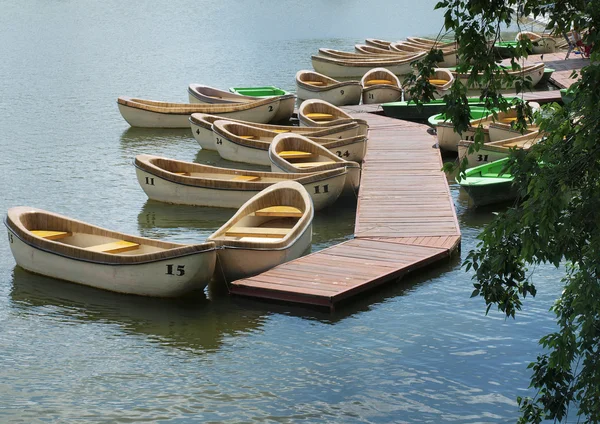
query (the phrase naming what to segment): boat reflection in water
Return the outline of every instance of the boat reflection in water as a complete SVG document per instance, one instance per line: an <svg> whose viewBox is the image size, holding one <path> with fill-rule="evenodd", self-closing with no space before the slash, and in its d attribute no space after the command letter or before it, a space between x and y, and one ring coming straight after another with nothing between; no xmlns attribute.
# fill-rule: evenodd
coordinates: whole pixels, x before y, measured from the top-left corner
<svg viewBox="0 0 600 424"><path fill-rule="evenodd" d="M148 340L161 345L202 352L219 350L227 337L236 337L260 330L269 314L259 310L248 309L232 304L232 299L228 297L220 297L217 301L209 300L204 292L197 292L180 299L161 299L123 295L57 280L29 273L17 266L13 271L13 281L10 299L14 308L32 315L43 314L46 318L53 318L57 321L108 324L116 324L126 334L146 336Z"/></svg>

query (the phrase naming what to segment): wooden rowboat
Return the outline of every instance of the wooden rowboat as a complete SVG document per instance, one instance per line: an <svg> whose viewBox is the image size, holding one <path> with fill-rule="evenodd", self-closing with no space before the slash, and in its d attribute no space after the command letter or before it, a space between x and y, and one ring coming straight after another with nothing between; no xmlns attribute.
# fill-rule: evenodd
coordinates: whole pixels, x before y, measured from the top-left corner
<svg viewBox="0 0 600 424"><path fill-rule="evenodd" d="M190 84L188 87L188 94L190 103L209 104L221 104L242 103L253 102L257 100L255 97L248 96L244 96L234 93L199 84Z"/></svg>
<svg viewBox="0 0 600 424"><path fill-rule="evenodd" d="M270 145L275 137L280 133L238 123L226 121L215 121L213 125L213 132L216 148L222 158L230 161L269 166L270 162L268 153ZM367 136L357 136L340 139L328 137L326 133L318 137L307 135L307 137L347 160L362 161L366 153Z"/></svg>
<svg viewBox="0 0 600 424"><path fill-rule="evenodd" d="M351 52L342 51L328 48L320 48L318 52L319 56L335 58L340 59L352 59L369 61L372 60L384 60L391 59L393 60L410 56L412 55L412 53L392 51L387 51L387 53L374 55L375 54L367 55L361 53Z"/></svg>
<svg viewBox="0 0 600 424"><path fill-rule="evenodd" d="M312 241L312 222L314 214L311 198L303 186L294 181L278 182L261 192L246 202L231 219L208 238L218 246L218 272L222 271L225 280L230 281L258 274L286 262L297 258L309 251Z"/></svg>
<svg viewBox="0 0 600 424"><path fill-rule="evenodd" d="M370 45L364 44L355 44L355 51L358 53L369 56L373 56L375 57L380 55L387 56L391 54L396 54L395 52L391 51L388 47L384 48L376 47Z"/></svg>
<svg viewBox="0 0 600 424"><path fill-rule="evenodd" d="M489 132L489 127L491 123L498 122L508 124L514 122L517 118L517 110L513 108L505 112L498 112L496 118L491 114L485 115L480 118L472 119L469 128L461 134L455 133L453 124L449 122L440 122L436 127L439 148L443 150L457 152L458 150L458 143L462 140L474 140L477 129L481 126L484 138L484 143L490 143Z"/></svg>
<svg viewBox="0 0 600 424"><path fill-rule="evenodd" d="M438 66L442 68L452 67L457 65L457 48L447 48L435 47L432 45L424 45L414 44L410 42L395 42L390 45L390 50L395 52L408 54L412 53L413 54L421 52L428 52L434 48L438 48L442 50L443 57L442 61L437 63Z"/></svg>
<svg viewBox="0 0 600 424"><path fill-rule="evenodd" d="M312 99L318 99L326 101L336 106L351 105L356 105L360 103L362 87L359 81L339 81L321 74L308 70L302 70L297 72L295 79L297 88L297 94L298 98L303 100Z"/></svg>
<svg viewBox="0 0 600 424"><path fill-rule="evenodd" d="M304 186L311 196L316 211L329 206L335 202L344 188L347 172L342 168L307 174L276 173L223 168L159 157L151 155L137 155L134 161L138 182L150 199L168 203L226 208L238 208L261 191L279 182L294 180ZM319 189L325 185L329 186L326 193Z"/></svg>
<svg viewBox="0 0 600 424"><path fill-rule="evenodd" d="M545 64L543 63L539 63L523 66L520 70L514 71L507 69L506 72L511 76L518 78L525 78L526 80L529 78L532 85L533 86L537 85L542 79L544 74ZM456 78L460 79L462 84L467 85L470 74L468 73L458 73L454 70L450 70ZM509 85L501 87L504 90L510 90L514 89L516 81L514 81ZM474 90L478 90L477 85L473 86L468 86L469 89Z"/></svg>
<svg viewBox="0 0 600 424"><path fill-rule="evenodd" d="M458 46L456 42L454 41L440 40L436 40L419 37L407 37L405 41L418 45L433 47L441 49L448 48L457 48Z"/></svg>
<svg viewBox="0 0 600 424"><path fill-rule="evenodd" d="M519 130L515 129L513 123L514 122L494 122L489 124L488 129L490 141L491 142L501 141L521 136L523 133ZM534 123L528 125L526 133L530 133L539 130L539 126Z"/></svg>
<svg viewBox="0 0 600 424"><path fill-rule="evenodd" d="M461 140L458 144L458 155L460 160L466 157L468 162L468 167L473 167L492 162L508 157L511 148L527 150L542 138L538 131L534 131L527 134L499 141L491 141L481 146L477 152L468 153L470 146L474 144L474 141L466 140Z"/></svg>
<svg viewBox="0 0 600 424"><path fill-rule="evenodd" d="M203 149L212 150L217 150L215 144L212 128L212 124L218 120L225 120L264 129L275 132L287 132L303 134L314 136L324 136L341 139L358 135L360 129L358 124L354 122L349 122L335 126L325 127L302 127L286 125L281 125L261 124L227 118L221 116L197 113L190 115L189 120L193 136Z"/></svg>
<svg viewBox="0 0 600 424"><path fill-rule="evenodd" d="M351 122L355 122L359 124L360 129L358 135L367 135L368 130L368 126L367 122L361 119L356 119L339 108L327 102L316 99L312 99L303 101L298 109L298 118L301 126L314 127L326 127Z"/></svg>
<svg viewBox="0 0 600 424"><path fill-rule="evenodd" d="M399 119L418 120L425 120L429 117L435 117L440 115L446 107L446 103L444 99L436 99L429 102L418 105L412 100L407 101L386 103L382 104L382 107L386 116ZM483 108L485 103L477 97L471 97L467 98L470 108L478 107Z"/></svg>
<svg viewBox="0 0 600 424"><path fill-rule="evenodd" d="M531 41L532 45L532 50L534 54L552 53L556 51L557 42L555 38L548 36L544 36L533 32L525 31L521 31L515 36L515 41L519 41L526 37Z"/></svg>
<svg viewBox="0 0 600 424"><path fill-rule="evenodd" d="M216 256L214 243L184 244L167 242L129 235L105 229L63 216L42 210L28 207L15 207L8 210L5 223L8 230L9 242L14 258L19 266L31 272L96 288L117 292L144 296L165 297L180 296L194 290L202 290L213 276Z"/></svg>
<svg viewBox="0 0 600 424"><path fill-rule="evenodd" d="M342 77L346 78L357 77L361 77L372 68L379 67L383 67L389 70L396 75L406 75L413 72L412 64L423 59L426 54L425 52L420 52L412 55L396 59L384 58L376 60L368 59L353 59L349 58L343 59L319 56L312 55L312 64L315 71L330 77Z"/></svg>
<svg viewBox="0 0 600 424"><path fill-rule="evenodd" d="M446 68L435 68L433 75L429 77L429 83L433 85L435 88L434 96L436 99L440 99L449 92L450 89L455 80L454 74L450 70ZM411 98L409 90L405 88L404 93L404 100L410 100ZM434 111L434 113L439 113L442 111Z"/></svg>
<svg viewBox="0 0 600 424"><path fill-rule="evenodd" d="M402 99L403 90L399 79L391 72L384 68L374 68L367 72L361 79L362 93L362 104L376 104L396 101Z"/></svg>
<svg viewBox="0 0 600 424"><path fill-rule="evenodd" d="M472 202L475 207L510 201L516 198L517 192L513 185L513 176L508 172L502 173L508 158L505 158L500 160L475 167L466 170L464 178L457 182L468 194Z"/></svg>
<svg viewBox="0 0 600 424"><path fill-rule="evenodd" d="M296 102L296 96L288 91L272 86L263 86L259 87L233 87L229 88L230 92L241 95L257 98L271 98L278 97L280 100L280 105L277 113L271 122L282 122L280 123L288 122L293 114Z"/></svg>
<svg viewBox="0 0 600 424"><path fill-rule="evenodd" d="M393 42L389 41L380 39L370 38L365 39L365 43L369 46L375 47L383 49L388 49L389 45Z"/></svg>
<svg viewBox="0 0 600 424"><path fill-rule="evenodd" d="M269 156L271 163L271 170L274 172L285 172L294 173L315 172L342 167L347 169L348 173L345 188L342 195L356 195L360 181L360 166L357 162L347 161L339 157L330 151L304 136L292 134L280 134L272 141L269 151Z"/></svg>
<svg viewBox="0 0 600 424"><path fill-rule="evenodd" d="M189 124L189 118L192 113L206 113L216 115L222 115L226 117L260 123L267 123L274 119L278 112L280 103L280 98L269 98L246 103L214 105L170 103L126 97L122 96L118 98L118 107L124 119L133 127L178 128L187 128Z"/></svg>

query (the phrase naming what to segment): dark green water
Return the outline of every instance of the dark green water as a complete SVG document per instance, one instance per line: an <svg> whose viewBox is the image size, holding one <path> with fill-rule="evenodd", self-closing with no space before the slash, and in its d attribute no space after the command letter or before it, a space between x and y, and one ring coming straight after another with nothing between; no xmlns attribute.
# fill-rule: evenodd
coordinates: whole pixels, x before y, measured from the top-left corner
<svg viewBox="0 0 600 424"><path fill-rule="evenodd" d="M0 422L362 422L512 422L517 414L515 396L529 394L527 365L539 351L537 340L555 326L548 309L561 290L558 273L549 267L537 269L538 298L526 301L526 311L510 322L494 312L485 317L482 301L470 299L471 278L460 269L460 258L362 296L333 314L307 309L228 297L223 287L209 287L205 294L183 301L152 300L111 294L36 276L16 268L7 243L0 243ZM442 22L441 14L431 12L434 2L385 1L374 3L358 1L316 3L280 2L187 1L121 2L0 0L0 212L18 204L38 207L123 232L181 242L201 242L227 219L234 211L174 206L148 201L136 180L132 160L136 154L149 153L184 160L226 165L216 154L202 151L187 130L131 130L118 113L116 98L120 95L185 102L188 83L201 83L224 88L236 85L273 85L293 91L296 71L311 68L310 57L320 46L348 50L366 37L397 39L410 35L436 35ZM352 237L355 203L347 202L315 216L313 249L319 249ZM463 234L463 257L475 244L475 238L494 211L472 212L455 184L450 184Z"/></svg>

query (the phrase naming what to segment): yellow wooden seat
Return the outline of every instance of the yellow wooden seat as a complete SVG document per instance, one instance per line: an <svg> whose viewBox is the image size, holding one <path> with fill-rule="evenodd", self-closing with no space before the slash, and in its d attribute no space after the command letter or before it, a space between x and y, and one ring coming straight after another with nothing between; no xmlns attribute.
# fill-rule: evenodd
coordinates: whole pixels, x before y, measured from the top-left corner
<svg viewBox="0 0 600 424"><path fill-rule="evenodd" d="M284 158L285 159L297 159L310 157L314 156L314 154L309 152L299 151L282 151L278 153L280 157Z"/></svg>
<svg viewBox="0 0 600 424"><path fill-rule="evenodd" d="M327 165L337 163L334 161L324 161L322 162L315 162L297 163L293 163L293 166L299 168L303 169L304 168L309 168L323 165Z"/></svg>
<svg viewBox="0 0 600 424"><path fill-rule="evenodd" d="M500 119L500 122L505 123L510 123L514 122L519 118L515 117L508 117Z"/></svg>
<svg viewBox="0 0 600 424"><path fill-rule="evenodd" d="M39 230L32 230L31 233L39 237L49 240L58 240L72 235L72 233L68 232L59 231Z"/></svg>
<svg viewBox="0 0 600 424"><path fill-rule="evenodd" d="M234 227L226 231L225 235L233 237L254 237L277 238L282 238L288 234L290 230L289 228L278 228L256 227Z"/></svg>
<svg viewBox="0 0 600 424"><path fill-rule="evenodd" d="M326 85L326 83L321 81L302 81L305 83L314 86L322 86Z"/></svg>
<svg viewBox="0 0 600 424"><path fill-rule="evenodd" d="M174 174L182 176L190 176L190 173L188 172L174 172Z"/></svg>
<svg viewBox="0 0 600 424"><path fill-rule="evenodd" d="M322 121L331 120L335 117L331 114L323 113L309 113L305 115L305 116L310 119L317 121Z"/></svg>
<svg viewBox="0 0 600 424"><path fill-rule="evenodd" d="M239 137L239 138L246 139L253 139L256 137L253 135L242 135L240 136Z"/></svg>
<svg viewBox="0 0 600 424"><path fill-rule="evenodd" d="M292 131L289 130L272 130L273 132L280 133L287 133Z"/></svg>
<svg viewBox="0 0 600 424"><path fill-rule="evenodd" d="M115 254L117 253L121 253L137 249L141 246L137 243L120 240L117 241L103 244L87 247L84 249L94 252Z"/></svg>
<svg viewBox="0 0 600 424"><path fill-rule="evenodd" d="M448 80L440 79L430 79L428 80L431 84L436 85L444 85L449 82Z"/></svg>
<svg viewBox="0 0 600 424"><path fill-rule="evenodd" d="M285 217L291 217L298 218L302 217L302 211L297 208L289 206L272 206L255 211L255 216Z"/></svg>
<svg viewBox="0 0 600 424"><path fill-rule="evenodd" d="M365 86L380 85L395 85L393 81L389 80L381 79L372 79L374 80L369 80L365 82Z"/></svg>
<svg viewBox="0 0 600 424"><path fill-rule="evenodd" d="M247 181L247 182L260 180L260 178L261 177L257 176L240 175L231 179L231 181Z"/></svg>

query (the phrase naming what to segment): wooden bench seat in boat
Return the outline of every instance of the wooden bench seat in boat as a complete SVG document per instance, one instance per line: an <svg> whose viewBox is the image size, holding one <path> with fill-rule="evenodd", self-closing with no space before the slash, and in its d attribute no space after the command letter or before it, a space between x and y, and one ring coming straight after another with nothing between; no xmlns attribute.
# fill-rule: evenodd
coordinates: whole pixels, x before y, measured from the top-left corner
<svg viewBox="0 0 600 424"><path fill-rule="evenodd" d="M313 162L297 163L293 163L294 166L298 168L308 168L317 166L333 164L337 162L331 161L324 161L322 162Z"/></svg>
<svg viewBox="0 0 600 424"><path fill-rule="evenodd" d="M390 80L378 79L374 79L365 82L365 86L380 85L394 85L394 82Z"/></svg>
<svg viewBox="0 0 600 424"><path fill-rule="evenodd" d="M517 117L508 117L500 119L500 122L505 123L511 123L517 120Z"/></svg>
<svg viewBox="0 0 600 424"><path fill-rule="evenodd" d="M324 86L325 84L325 82L319 81L301 81L303 82L310 85L315 86Z"/></svg>
<svg viewBox="0 0 600 424"><path fill-rule="evenodd" d="M117 241L103 244L87 247L85 249L90 251L102 253L108 253L112 254L121 253L137 249L141 246L137 243L120 240Z"/></svg>
<svg viewBox="0 0 600 424"><path fill-rule="evenodd" d="M288 206L272 206L255 211L255 216L285 217L301 218L303 214L302 211L294 207Z"/></svg>
<svg viewBox="0 0 600 424"><path fill-rule="evenodd" d="M188 172L174 172L174 174L182 176L190 176L192 175Z"/></svg>
<svg viewBox="0 0 600 424"><path fill-rule="evenodd" d="M310 119L317 121L324 120L331 120L335 117L331 114L325 113L309 113L305 115L305 116Z"/></svg>
<svg viewBox="0 0 600 424"><path fill-rule="evenodd" d="M72 233L60 231L38 230L32 230L31 233L39 237L49 240L58 240L72 235Z"/></svg>
<svg viewBox="0 0 600 424"><path fill-rule="evenodd" d="M277 133L287 133L292 131L289 130L284 130L276 129L272 129L274 130L270 130Z"/></svg>
<svg viewBox="0 0 600 424"><path fill-rule="evenodd" d="M238 175L240 176L236 176L230 180L233 181L247 181L245 182L257 181L261 179L261 177L259 176L254 176L242 175Z"/></svg>
<svg viewBox="0 0 600 424"><path fill-rule="evenodd" d="M428 82L434 85L443 85L449 82L448 80L438 79L429 79Z"/></svg>
<svg viewBox="0 0 600 424"><path fill-rule="evenodd" d="M313 153L302 151L281 151L278 153L280 157L287 159L296 159L307 158L315 156Z"/></svg>
<svg viewBox="0 0 600 424"><path fill-rule="evenodd" d="M240 136L239 137L239 138L246 139L253 139L256 137L253 135L242 135Z"/></svg>
<svg viewBox="0 0 600 424"><path fill-rule="evenodd" d="M233 227L228 230L225 234L226 236L237 237L254 237L277 238L282 238L288 234L290 230L289 228L279 228L257 227Z"/></svg>

